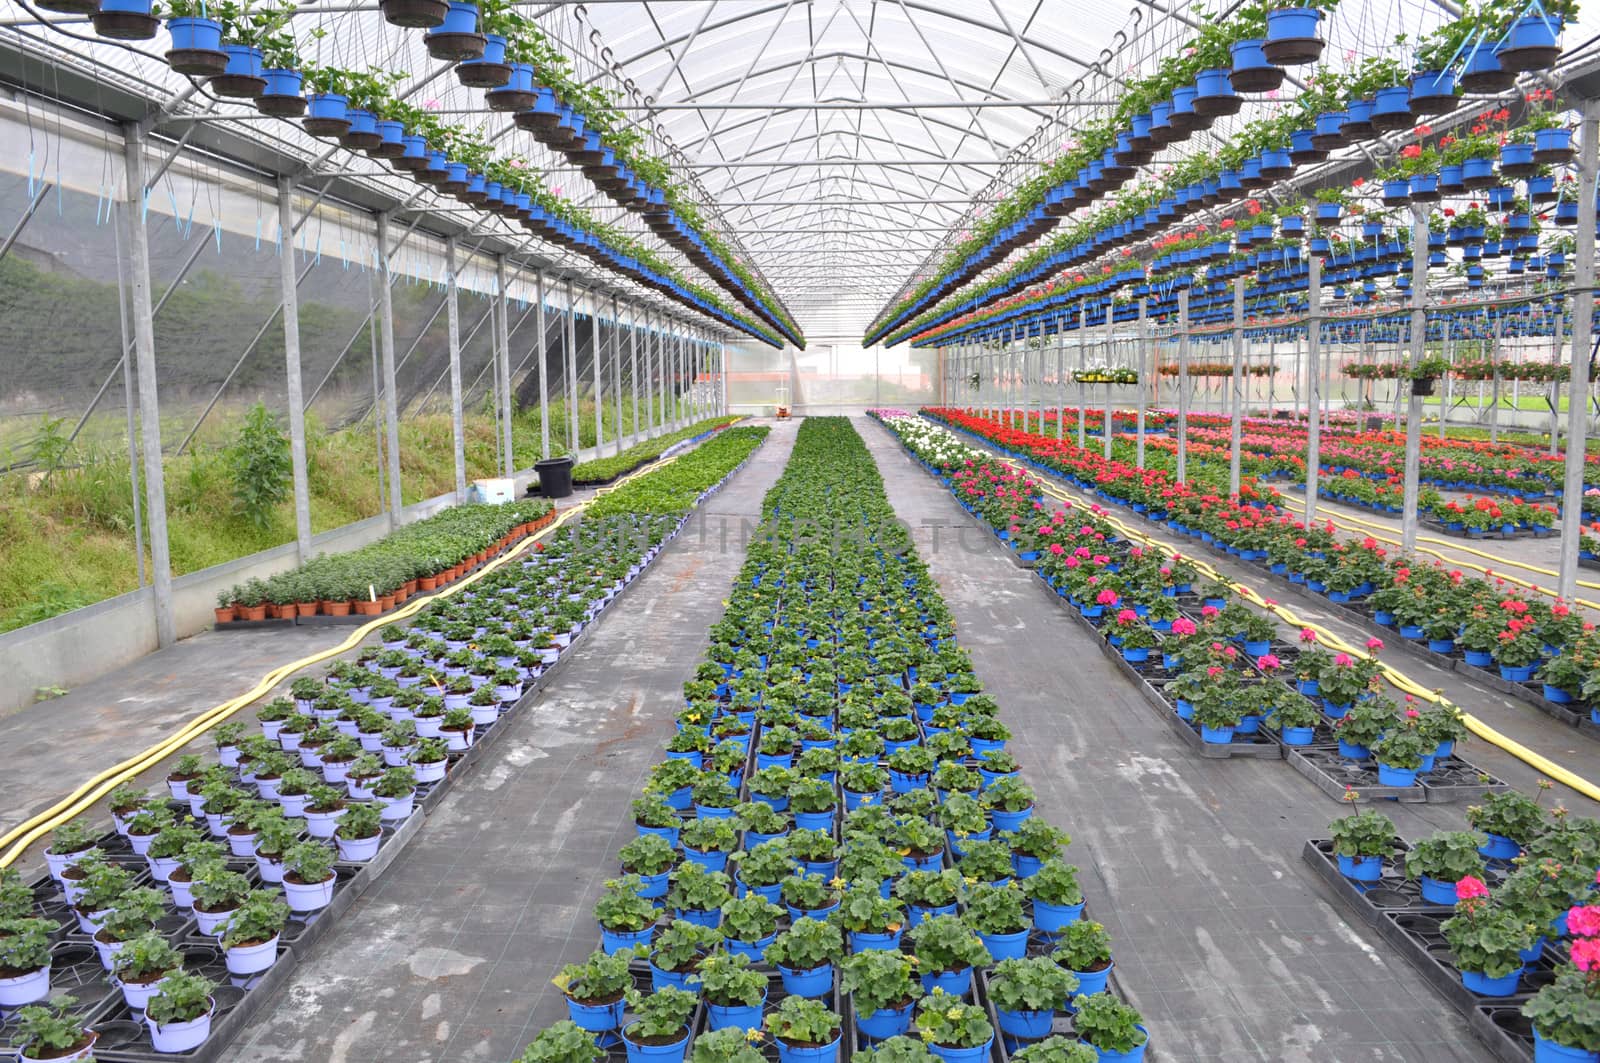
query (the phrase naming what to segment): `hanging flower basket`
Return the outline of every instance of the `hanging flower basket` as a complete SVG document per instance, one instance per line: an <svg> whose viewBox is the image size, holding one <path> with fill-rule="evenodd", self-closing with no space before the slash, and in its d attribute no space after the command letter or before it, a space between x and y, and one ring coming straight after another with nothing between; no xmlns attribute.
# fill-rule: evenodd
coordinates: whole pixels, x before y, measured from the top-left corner
<svg viewBox="0 0 1600 1063"><path fill-rule="evenodd" d="M266 81L262 73L263 62L261 49L252 46L227 44L222 47L228 58L226 69L223 74L210 80L207 87L223 97L252 100L260 96L266 87Z"/></svg>
<svg viewBox="0 0 1600 1063"><path fill-rule="evenodd" d="M1572 143L1572 131L1564 128L1548 128L1536 130L1533 151L1533 162L1542 165L1556 165L1568 163L1574 158L1575 152Z"/></svg>
<svg viewBox="0 0 1600 1063"><path fill-rule="evenodd" d="M382 137L377 130L377 117L373 112L362 109L350 109L347 113L351 125L340 137L341 145L347 148L366 151L378 147L382 142Z"/></svg>
<svg viewBox="0 0 1600 1063"><path fill-rule="evenodd" d="M487 38L477 30L479 12L476 4L450 0L444 22L425 33L424 42L430 56L436 59L450 61L466 61L483 58L487 45Z"/></svg>
<svg viewBox="0 0 1600 1063"><path fill-rule="evenodd" d="M152 12L152 0L105 0L90 14L97 35L117 40L148 40L155 36L159 28L159 20Z"/></svg>
<svg viewBox="0 0 1600 1063"><path fill-rule="evenodd" d="M303 92L304 76L297 70L275 69L262 71L267 86L255 100L257 111L265 115L280 117L297 118L305 113L307 102Z"/></svg>
<svg viewBox="0 0 1600 1063"><path fill-rule="evenodd" d="M1408 86L1400 85L1377 90L1374 95L1374 106L1371 118L1374 129L1380 131L1390 131L1409 128L1414 124L1410 100L1411 90Z"/></svg>
<svg viewBox="0 0 1600 1063"><path fill-rule="evenodd" d="M399 27L429 29L439 26L445 21L449 6L446 0L380 0L380 11L388 23Z"/></svg>
<svg viewBox="0 0 1600 1063"><path fill-rule="evenodd" d="M1269 61L1279 66L1304 64L1316 61L1321 55L1324 43L1318 34L1322 13L1315 8L1289 7L1267 12L1267 38L1263 45L1263 53Z"/></svg>
<svg viewBox="0 0 1600 1063"><path fill-rule="evenodd" d="M471 88L496 89L507 84L512 76L512 65L506 61L507 40L504 36L497 34L486 34L484 47L481 58L468 60L459 64L455 70L458 80L463 86ZM494 106L493 100L487 100L491 110L509 109Z"/></svg>
<svg viewBox="0 0 1600 1063"><path fill-rule="evenodd" d="M348 113L348 97L333 93L316 93L309 98L307 114L302 123L307 132L314 136L325 137L337 137L342 135L352 126Z"/></svg>
<svg viewBox="0 0 1600 1063"><path fill-rule="evenodd" d="M1412 113L1420 115L1443 113L1455 108L1455 75L1449 71L1416 72L1411 76L1410 105Z"/></svg>
<svg viewBox="0 0 1600 1063"><path fill-rule="evenodd" d="M165 54L166 61L175 72L196 77L214 77L225 72L228 65L228 54L221 49L222 24L217 20L189 17L171 18L167 24L174 47Z"/></svg>
<svg viewBox="0 0 1600 1063"><path fill-rule="evenodd" d="M1466 57L1460 79L1463 89L1470 94L1496 94L1510 89L1515 83L1515 72L1504 70L1493 47L1487 43L1479 42Z"/></svg>
<svg viewBox="0 0 1600 1063"><path fill-rule="evenodd" d="M539 91L535 83L533 65L528 63L510 63L508 67L508 76L499 86L491 88L485 95L485 102L491 111L502 112L519 112L534 108L539 100Z"/></svg>
<svg viewBox="0 0 1600 1063"><path fill-rule="evenodd" d="M1561 53L1559 39L1564 22L1559 16L1531 15L1522 17L1513 22L1504 40L1494 51L1503 71L1518 72L1549 69Z"/></svg>
<svg viewBox="0 0 1600 1063"><path fill-rule="evenodd" d="M1230 54L1233 60L1233 68L1228 78L1235 92L1258 93L1270 91L1279 87L1285 78L1284 71L1270 62L1264 53L1261 40L1249 39L1236 42L1230 46Z"/></svg>
<svg viewBox="0 0 1600 1063"><path fill-rule="evenodd" d="M1244 103L1236 93L1230 81L1230 71L1216 68L1199 71L1196 82L1197 93L1193 106L1198 115L1214 118L1238 113Z"/></svg>

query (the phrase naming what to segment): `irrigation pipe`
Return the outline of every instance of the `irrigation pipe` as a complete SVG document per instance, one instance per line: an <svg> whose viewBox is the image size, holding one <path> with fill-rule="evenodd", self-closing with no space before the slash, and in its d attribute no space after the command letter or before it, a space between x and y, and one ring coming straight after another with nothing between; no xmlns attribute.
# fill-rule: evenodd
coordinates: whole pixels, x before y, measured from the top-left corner
<svg viewBox="0 0 1600 1063"><path fill-rule="evenodd" d="M451 597L526 552L529 548L585 510L593 502L641 476L654 472L677 460L678 455L658 459L598 491L592 499L578 503L558 516L556 520L445 590L425 598L419 598L397 610L355 628L345 640L326 649L281 666L268 673L254 687L197 715L172 735L90 778L61 800L0 836L0 847L10 846L0 857L0 869L10 865L41 837L88 809L112 789L162 761L177 750L256 701L295 672L359 645L372 631L410 617L432 603Z"/></svg>
<svg viewBox="0 0 1600 1063"><path fill-rule="evenodd" d="M1181 555L1208 577L1227 584L1245 599L1286 622L1315 632L1321 643L1337 651L1364 658L1369 656L1364 649L1353 646L1325 627L1302 619L1285 606L1263 597L1247 586L1229 578L1202 560L1194 557L1166 542L1132 528L1102 508L1101 516L1114 526L1120 534L1146 546ZM1600 787L1498 731L1471 713L1462 711L1463 721L1472 733L1551 779L1593 801L1600 802ZM1420 700L1436 704L1446 702L1437 693L1422 686L1403 673L1380 661L1381 675L1393 687ZM1047 480L1035 477L1048 496L1075 506L1083 504ZM1003 461L1019 472L1032 473L1010 457L1002 457Z"/></svg>

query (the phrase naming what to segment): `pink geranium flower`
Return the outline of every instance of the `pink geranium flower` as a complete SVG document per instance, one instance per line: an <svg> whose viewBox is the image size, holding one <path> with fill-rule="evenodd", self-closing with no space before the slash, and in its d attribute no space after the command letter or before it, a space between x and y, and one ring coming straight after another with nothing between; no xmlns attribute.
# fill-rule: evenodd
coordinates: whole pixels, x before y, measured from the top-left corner
<svg viewBox="0 0 1600 1063"><path fill-rule="evenodd" d="M1469 875L1459 880L1456 884L1456 896L1458 901L1464 901L1487 897L1489 893L1488 887L1481 879Z"/></svg>

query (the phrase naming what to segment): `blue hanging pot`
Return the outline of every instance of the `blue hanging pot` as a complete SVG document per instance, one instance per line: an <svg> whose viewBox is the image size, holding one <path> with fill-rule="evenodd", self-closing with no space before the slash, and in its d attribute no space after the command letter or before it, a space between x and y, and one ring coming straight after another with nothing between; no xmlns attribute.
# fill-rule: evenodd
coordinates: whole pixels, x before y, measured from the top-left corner
<svg viewBox="0 0 1600 1063"><path fill-rule="evenodd" d="M206 18L180 17L167 20L167 26L173 47L166 54L165 59L174 71L192 76L214 77L223 74L228 64L228 56L222 49L222 25L220 21Z"/></svg>
<svg viewBox="0 0 1600 1063"><path fill-rule="evenodd" d="M1414 72L1411 77L1410 108L1414 114L1438 114L1454 108L1456 83L1454 73L1450 71Z"/></svg>
<svg viewBox="0 0 1600 1063"><path fill-rule="evenodd" d="M1267 37L1263 45L1263 53L1269 61L1279 66L1303 64L1316 61L1322 53L1323 41L1318 35L1322 13L1315 8L1290 7L1268 11L1267 16Z"/></svg>
<svg viewBox="0 0 1600 1063"><path fill-rule="evenodd" d="M459 82L466 87L494 89L505 85L511 74L511 65L506 61L507 41L504 36L497 34L485 34L483 51L479 57L461 62L456 66L456 74Z"/></svg>
<svg viewBox="0 0 1600 1063"><path fill-rule="evenodd" d="M1412 124L1411 91L1409 87L1402 85L1379 89L1374 94L1374 105L1371 118L1374 128L1378 130L1393 130L1405 128Z"/></svg>
<svg viewBox="0 0 1600 1063"><path fill-rule="evenodd" d="M1284 72L1278 67L1269 62L1263 50L1263 41L1254 39L1236 41L1229 47L1233 65L1229 78L1230 85L1236 92L1255 93L1270 91L1279 87L1284 79Z"/></svg>
<svg viewBox="0 0 1600 1063"><path fill-rule="evenodd" d="M153 0L102 0L97 4L89 0L72 13L90 15L97 35L118 40L148 40L153 38L159 30L160 22L152 12ZM59 11L67 5L53 6Z"/></svg>
<svg viewBox="0 0 1600 1063"><path fill-rule="evenodd" d="M304 77L300 71L287 69L263 70L262 75L266 83L262 93L255 99L259 113L281 117L298 117L306 111L307 102L303 94Z"/></svg>
<svg viewBox="0 0 1600 1063"><path fill-rule="evenodd" d="M1495 49L1495 54L1503 70L1514 72L1549 69L1561 53L1559 38L1564 25L1561 17L1540 14L1521 17L1513 22L1505 38Z"/></svg>
<svg viewBox="0 0 1600 1063"><path fill-rule="evenodd" d="M344 95L331 93L315 93L308 98L308 110L302 126L314 136L341 136L351 125L348 115L348 99Z"/></svg>
<svg viewBox="0 0 1600 1063"><path fill-rule="evenodd" d="M1542 165L1560 164L1569 162L1575 154L1572 142L1572 131L1564 128L1550 128L1535 131L1533 161Z"/></svg>

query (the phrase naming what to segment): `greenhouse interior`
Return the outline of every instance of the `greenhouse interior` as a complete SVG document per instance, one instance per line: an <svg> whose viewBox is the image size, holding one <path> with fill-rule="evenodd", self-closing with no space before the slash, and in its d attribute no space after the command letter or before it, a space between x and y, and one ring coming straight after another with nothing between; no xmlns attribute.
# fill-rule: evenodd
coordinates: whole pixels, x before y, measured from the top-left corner
<svg viewBox="0 0 1600 1063"><path fill-rule="evenodd" d="M1595 306L1600 157L1600 17L1570 0L1132 0L1109 7L1043 0L0 0L0 789L0 1057L28 1061L652 1063L1478 1063L1600 1063L1600 407Z"/></svg>

